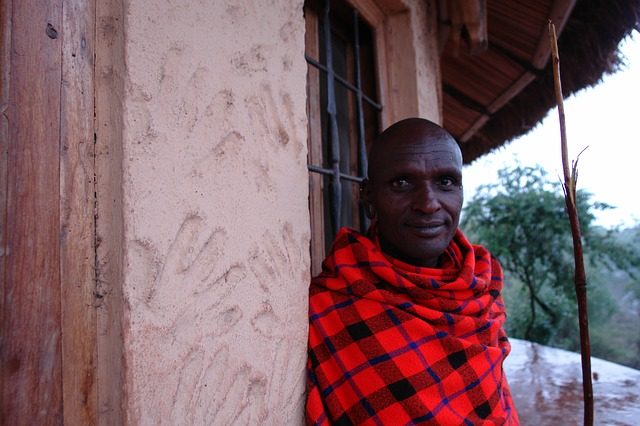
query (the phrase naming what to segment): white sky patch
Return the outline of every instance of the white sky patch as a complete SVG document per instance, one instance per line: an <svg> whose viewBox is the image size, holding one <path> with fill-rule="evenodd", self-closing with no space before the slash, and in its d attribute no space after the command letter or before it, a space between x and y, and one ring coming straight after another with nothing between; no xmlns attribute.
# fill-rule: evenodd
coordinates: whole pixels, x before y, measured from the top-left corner
<svg viewBox="0 0 640 426"><path fill-rule="evenodd" d="M564 101L570 162L579 152L588 147L579 158L578 177L578 189L585 189L593 194L593 201L608 203L617 208L597 213L597 224L607 227L616 225L633 226L640 222L640 104L640 34L634 32L633 37L625 40L621 46L627 65L615 75L606 76L597 87L584 90ZM497 178L497 170L506 167L514 167L518 161L522 166L541 165L547 171L549 179L558 180L562 173L558 113L554 107L537 127L530 132L492 153L480 158L463 170L465 200L470 200L479 185L495 182Z"/></svg>

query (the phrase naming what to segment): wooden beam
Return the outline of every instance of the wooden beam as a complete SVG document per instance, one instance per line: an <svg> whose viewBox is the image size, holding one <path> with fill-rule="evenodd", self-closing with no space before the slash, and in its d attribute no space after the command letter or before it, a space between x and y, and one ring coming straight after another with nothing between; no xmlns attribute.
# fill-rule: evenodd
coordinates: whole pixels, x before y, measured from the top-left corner
<svg viewBox="0 0 640 426"><path fill-rule="evenodd" d="M122 178L123 150L123 111L125 67L124 10L123 0L101 0L96 2L95 79L95 163L97 203L95 212L96 230L96 294L95 305L97 312L97 350L99 357L97 364L98 408L98 425L108 426L125 424L124 402L123 322L125 318L122 293L124 236Z"/></svg>
<svg viewBox="0 0 640 426"><path fill-rule="evenodd" d="M0 326L0 418L23 424L62 424L61 306L59 232L59 181L61 49L62 0L49 1L23 0L2 3L2 23L10 20L10 62L4 62L7 53L3 54L3 76L10 66L8 103L2 107L7 130L3 162L11 165L1 186L6 198L3 226L5 232L2 245L3 283L2 320ZM10 18L4 15L10 9ZM6 27L2 32L4 37L7 33ZM7 39L1 43L6 47Z"/></svg>
<svg viewBox="0 0 640 426"><path fill-rule="evenodd" d="M577 0L557 0L553 2L549 15L549 19L555 24L559 36L568 20ZM550 50L548 38L548 32L545 24L541 29L536 49L531 61L534 67L540 69L544 68L550 56Z"/></svg>
<svg viewBox="0 0 640 426"><path fill-rule="evenodd" d="M321 272L321 263L325 256L325 247L323 189L324 176L318 173L309 173L309 204L311 228L311 275L315 276ZM320 73L316 67L308 65L307 84L308 147L308 164L323 166L321 117L320 106ZM319 58L318 17L310 7L306 12L305 23L306 27L305 38L305 50L308 55Z"/></svg>
<svg viewBox="0 0 640 426"><path fill-rule="evenodd" d="M417 90L416 48L413 38L410 12L404 12L387 17L384 28L386 44L383 48L386 54L386 72L387 86L385 92L386 98L381 98L380 103L384 105L382 113L384 125L393 123L401 119L419 115L419 110ZM381 51L378 45L377 54Z"/></svg>
<svg viewBox="0 0 640 426"><path fill-rule="evenodd" d="M357 9L361 16L370 26L375 27L381 25L385 18L385 13L378 7L376 0L347 0L354 9Z"/></svg>
<svg viewBox="0 0 640 426"><path fill-rule="evenodd" d="M529 72L524 72L517 80L497 97L487 108L488 114L484 114L473 123L469 127L461 137L460 141L464 143L471 139L475 133L481 129L495 112L499 110L537 77Z"/></svg>
<svg viewBox="0 0 640 426"><path fill-rule="evenodd" d="M10 99L9 87L11 71L11 2L0 0L0 218L2 226L0 226L0 275L4 281L5 273L5 251L6 243L5 226L7 218L7 195L8 161L7 157L9 146L9 123L7 115L7 111ZM2 319L2 314L5 310L4 305L4 285L0 287L0 323Z"/></svg>
<svg viewBox="0 0 640 426"><path fill-rule="evenodd" d="M529 72L525 72L516 80L504 91L497 97L494 100L487 108L492 115L499 110L518 94L529 84L536 78L536 75Z"/></svg>
<svg viewBox="0 0 640 426"><path fill-rule="evenodd" d="M540 68L536 68L529 62L519 57L507 48L503 46L493 43L489 43L489 47L491 51L495 52L508 59L512 62L516 64L528 72L537 76L543 74L543 70Z"/></svg>
<svg viewBox="0 0 640 426"><path fill-rule="evenodd" d="M530 65L523 63L516 58L509 56L511 60L515 60L520 66L524 66L526 71L487 107L488 114L484 114L469 126L460 139L461 142L466 142L489 121L491 115L500 109L507 103L521 92L527 85L531 83L545 66L550 55L550 51L546 26L544 26L535 52ZM553 4L550 11L549 18L555 23L557 28L564 28L565 25L575 5L575 0L556 0ZM503 49L498 49L503 54L509 53ZM492 45L493 50L498 46Z"/></svg>
<svg viewBox="0 0 640 426"><path fill-rule="evenodd" d="M453 86L452 86L443 82L442 86L445 93L450 96L457 100L459 103L467 108L484 115L490 115L491 113L486 107L474 99L471 98L464 93Z"/></svg>
<svg viewBox="0 0 640 426"><path fill-rule="evenodd" d="M472 124L465 132L460 138L460 142L463 143L467 142L472 136L476 133L489 121L490 117L489 115L482 115L477 119Z"/></svg>
<svg viewBox="0 0 640 426"><path fill-rule="evenodd" d="M2 280L0 287L0 418L6 419L9 411L5 400L9 386L6 378L9 373L5 366L5 360L9 359L4 348L8 340L3 326L9 319L6 297L8 289L6 285L7 268L8 264L7 257L8 242L6 229L8 210L8 161L10 132L8 112L10 98L11 55L12 1L0 0L0 221L0 276Z"/></svg>
<svg viewBox="0 0 640 426"><path fill-rule="evenodd" d="M457 57L460 41L465 33L468 40L469 53L473 55L485 51L488 45L487 18L487 13L486 0L449 0L448 5L448 15L451 21L450 35L453 48L453 55Z"/></svg>
<svg viewBox="0 0 640 426"><path fill-rule="evenodd" d="M440 56L444 53L444 50L451 31L451 20L449 16L447 4L449 0L436 0L437 15L438 31L437 35L438 45L438 52Z"/></svg>
<svg viewBox="0 0 640 426"><path fill-rule="evenodd" d="M60 256L62 299L63 411L65 425L88 425L97 423L96 346L96 334L94 225L94 106L95 0L64 0L61 36L62 40L62 56L60 180Z"/></svg>

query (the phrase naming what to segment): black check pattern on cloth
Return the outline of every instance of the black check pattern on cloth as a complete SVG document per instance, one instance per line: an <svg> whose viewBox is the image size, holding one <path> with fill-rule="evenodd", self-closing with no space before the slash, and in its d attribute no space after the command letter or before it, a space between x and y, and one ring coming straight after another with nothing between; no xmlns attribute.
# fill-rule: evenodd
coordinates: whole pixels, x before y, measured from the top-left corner
<svg viewBox="0 0 640 426"><path fill-rule="evenodd" d="M381 252L377 240L345 228L340 231L329 255L323 264L323 273L311 281L309 307L309 355L307 373L308 393L305 418L309 425L349 425L353 424L394 425L430 424L437 425L519 425L502 365L511 348L504 330L505 311L501 295L502 271L499 264L484 247L471 245L459 229L446 252L446 259L439 269L415 267L386 256Z"/></svg>

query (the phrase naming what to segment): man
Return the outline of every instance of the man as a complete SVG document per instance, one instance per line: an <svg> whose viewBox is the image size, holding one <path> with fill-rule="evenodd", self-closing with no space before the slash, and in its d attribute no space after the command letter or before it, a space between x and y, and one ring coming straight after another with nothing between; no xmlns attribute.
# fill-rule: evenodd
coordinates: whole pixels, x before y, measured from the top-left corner
<svg viewBox="0 0 640 426"><path fill-rule="evenodd" d="M501 364L511 349L503 328L505 313L501 295L502 270L486 249L469 243L458 227L463 200L462 183L462 155L454 139L442 128L427 120L412 118L396 123L381 134L375 142L369 156L369 178L361 188L362 201L372 224L367 236L346 228L340 230L319 276L313 279L310 288L307 424L370 424L389 425L432 424L437 425L519 424Z"/></svg>

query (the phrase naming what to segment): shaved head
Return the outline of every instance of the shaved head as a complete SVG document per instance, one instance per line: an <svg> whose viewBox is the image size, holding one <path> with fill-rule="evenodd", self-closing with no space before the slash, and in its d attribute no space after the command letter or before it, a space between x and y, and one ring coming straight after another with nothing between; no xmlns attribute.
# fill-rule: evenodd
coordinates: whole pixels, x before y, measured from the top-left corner
<svg viewBox="0 0 640 426"><path fill-rule="evenodd" d="M417 145L424 143L437 143L454 145L457 156L456 160L462 164L462 155L457 143L453 137L444 129L440 126L428 120L421 118L407 118L392 125L380 134L375 140L370 151L368 159L368 176L369 180L374 180L377 173L380 169L385 167L386 161L391 150L397 150L400 146ZM411 149L407 148L408 154L410 155Z"/></svg>

